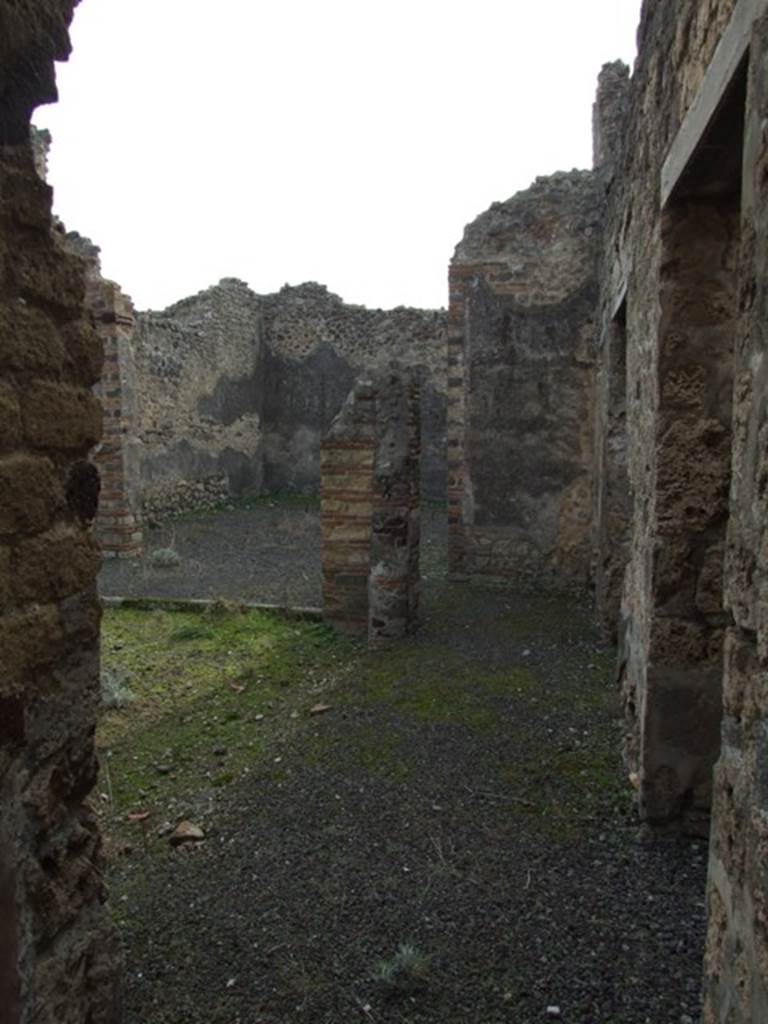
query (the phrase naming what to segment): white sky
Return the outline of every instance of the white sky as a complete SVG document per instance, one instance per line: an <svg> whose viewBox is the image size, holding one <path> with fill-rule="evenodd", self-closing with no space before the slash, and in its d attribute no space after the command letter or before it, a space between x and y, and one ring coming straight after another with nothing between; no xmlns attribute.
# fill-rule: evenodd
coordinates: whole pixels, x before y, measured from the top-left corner
<svg viewBox="0 0 768 1024"><path fill-rule="evenodd" d="M81 0L73 25L74 55L58 72L60 104L38 109L34 121L54 134L49 173L59 217L102 247L102 269L131 295L139 308L160 308L229 276L244 278L259 293L315 279L350 301L373 306L446 305L446 267L465 225L495 201L505 199L543 173L591 165L591 107L601 64L619 57L632 64L639 0L249 0Z"/></svg>

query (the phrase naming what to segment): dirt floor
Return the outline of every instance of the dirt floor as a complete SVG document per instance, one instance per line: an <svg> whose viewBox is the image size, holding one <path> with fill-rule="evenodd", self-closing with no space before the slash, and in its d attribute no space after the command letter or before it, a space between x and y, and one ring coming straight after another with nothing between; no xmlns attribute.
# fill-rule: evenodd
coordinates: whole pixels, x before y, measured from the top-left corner
<svg viewBox="0 0 768 1024"><path fill-rule="evenodd" d="M556 1020L586 1024L688 1024L698 1021L704 919L705 843L651 836L637 828L618 754L620 731L613 653L595 641L587 603L447 583L436 521L425 565L423 628L410 641L371 650L337 639L321 625L225 611L211 617L113 610L105 623L105 664L130 668L136 700L105 715L98 739L109 771L100 780L114 911L126 944L126 1024L332 1024L408 1022L412 1024L528 1024ZM293 581L305 571L310 582L293 589L280 576L278 553L263 587L249 570L250 598L317 603L316 572L274 508L279 540L265 537L262 517L177 526L172 540L188 570L187 580L146 572L147 592L179 593L197 579L216 597L248 566L266 566L273 547L284 551ZM182 817L201 827L206 840L171 849L167 833ZM129 579L106 576L103 586L125 593ZM233 536L232 523L243 522L248 546ZM128 821L128 812L150 814L146 821ZM215 536L214 557L203 548Z"/></svg>

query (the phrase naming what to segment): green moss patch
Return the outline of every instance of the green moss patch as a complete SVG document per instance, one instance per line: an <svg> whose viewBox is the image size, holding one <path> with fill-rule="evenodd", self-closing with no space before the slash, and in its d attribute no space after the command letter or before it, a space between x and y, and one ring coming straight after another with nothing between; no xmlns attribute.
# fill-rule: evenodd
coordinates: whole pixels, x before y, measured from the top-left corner
<svg viewBox="0 0 768 1024"><path fill-rule="evenodd" d="M105 612L102 633L103 672L121 677L134 699L103 714L97 736L103 767L100 789L117 821L133 811L166 807L171 799L182 801L207 788L224 786L265 764L271 745L292 726L294 718L304 716L352 648L320 623L290 622L261 612L229 610L225 606L206 613L115 609Z"/></svg>

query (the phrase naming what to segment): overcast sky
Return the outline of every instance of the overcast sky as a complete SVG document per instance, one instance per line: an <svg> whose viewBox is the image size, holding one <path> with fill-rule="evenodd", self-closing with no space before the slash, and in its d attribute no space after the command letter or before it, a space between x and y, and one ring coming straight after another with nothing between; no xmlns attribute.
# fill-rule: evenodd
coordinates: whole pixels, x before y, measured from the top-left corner
<svg viewBox="0 0 768 1024"><path fill-rule="evenodd" d="M54 134L49 173L59 217L101 246L104 273L119 282L141 308L162 308L227 276L242 277L259 293L308 280L320 281L349 301L388 308L400 304L435 307L446 304L446 266L466 224L496 200L504 200L542 174L591 164L591 106L600 65L617 57L632 63L640 0L246 0L81 0L73 25L74 54L58 71L60 104L38 109L34 122Z"/></svg>

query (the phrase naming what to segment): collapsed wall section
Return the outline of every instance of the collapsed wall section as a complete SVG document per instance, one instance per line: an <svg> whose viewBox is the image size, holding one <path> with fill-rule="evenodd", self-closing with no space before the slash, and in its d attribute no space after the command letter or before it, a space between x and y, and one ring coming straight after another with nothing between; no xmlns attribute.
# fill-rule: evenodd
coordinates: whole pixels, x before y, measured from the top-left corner
<svg viewBox="0 0 768 1024"><path fill-rule="evenodd" d="M589 534L592 445L592 402L594 314L597 291L596 264L602 203L602 185L591 171L575 171L538 179L530 189L492 207L467 228L450 267L448 460L449 464L450 565L454 575L509 578L518 584L551 587L587 582L590 558Z"/></svg>
<svg viewBox="0 0 768 1024"><path fill-rule="evenodd" d="M101 372L102 348L84 309L83 263L57 246L52 232L51 189L37 176L29 134L29 116L36 103L55 98L52 61L68 56L67 28L73 3L43 1L35 5L0 5L0 645L3 667L0 691L0 1011L4 1024L111 1024L119 1017L118 950L114 931L104 906L101 846L95 815L86 802L98 774L93 737L99 702L99 604L95 583L100 556L89 529L96 512L99 479L87 455L101 436L101 411L91 390Z"/></svg>

